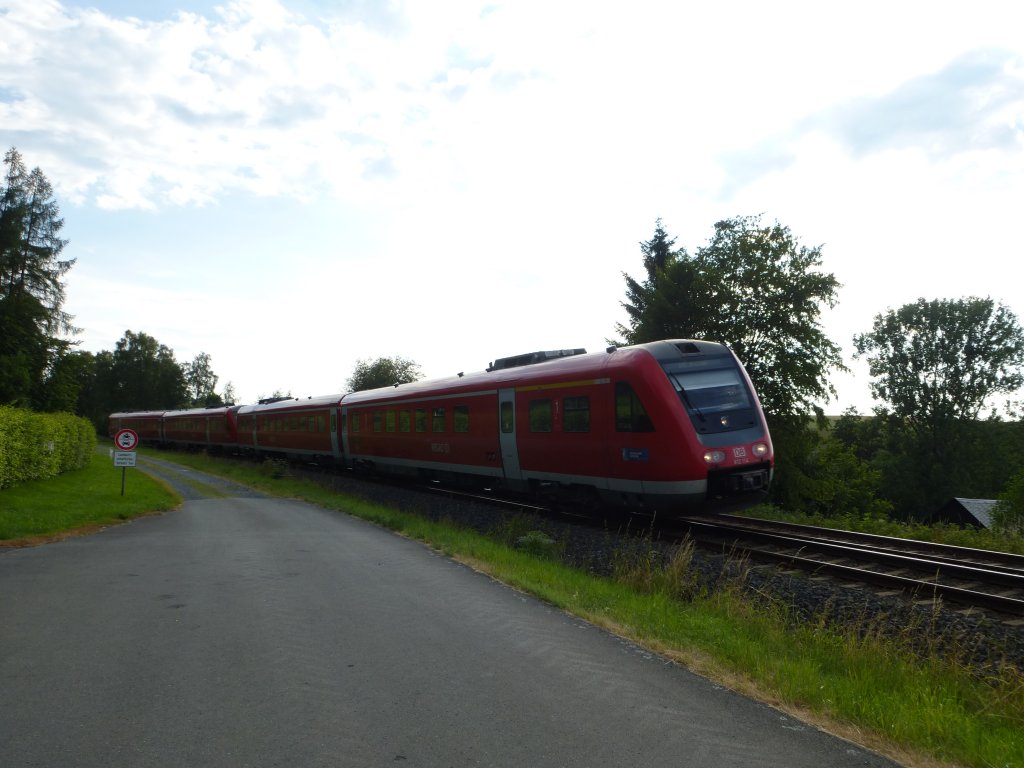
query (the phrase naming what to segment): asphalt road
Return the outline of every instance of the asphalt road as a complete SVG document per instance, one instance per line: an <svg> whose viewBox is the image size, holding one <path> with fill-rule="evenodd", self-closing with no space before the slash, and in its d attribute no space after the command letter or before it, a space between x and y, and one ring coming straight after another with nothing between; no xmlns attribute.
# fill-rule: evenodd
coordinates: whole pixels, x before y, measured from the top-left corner
<svg viewBox="0 0 1024 768"><path fill-rule="evenodd" d="M888 761L711 683L665 660L385 530L308 504L257 497L250 493L206 499L193 485L183 508L88 536L26 549L0 551L0 765L5 766L559 766L809 766L893 766Z"/></svg>

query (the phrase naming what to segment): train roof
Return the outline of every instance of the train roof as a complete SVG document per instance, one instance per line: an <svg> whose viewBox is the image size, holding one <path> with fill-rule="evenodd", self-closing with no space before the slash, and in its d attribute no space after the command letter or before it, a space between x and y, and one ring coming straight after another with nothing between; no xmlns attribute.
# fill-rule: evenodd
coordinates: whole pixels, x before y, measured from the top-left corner
<svg viewBox="0 0 1024 768"><path fill-rule="evenodd" d="M714 356L731 355L727 347L719 342L689 339L674 339L621 347L609 347L601 352L587 354L582 348L534 352L498 359L485 370L401 384L371 390L303 398L281 398L254 404L166 411L158 410L111 413L110 418L147 418L211 414L234 410L241 414L268 413L287 413L296 410L412 398L440 389L451 393L493 390L504 387L529 385L531 381L542 381L551 377L608 375L610 371L634 364L641 358L652 358L662 364L694 356Z"/></svg>
<svg viewBox="0 0 1024 768"><path fill-rule="evenodd" d="M238 410L236 406L213 406L211 407L200 407L167 411L163 413L164 418L181 417L187 416L190 417L198 416L221 415L232 409Z"/></svg>
<svg viewBox="0 0 1024 768"><path fill-rule="evenodd" d="M497 368L493 365L487 370L459 374L449 377L424 380L346 394L342 399L341 405L355 405L365 402L413 398L434 390L443 390L451 393L492 390L505 387L529 385L533 381L547 380L552 377L595 376L608 375L611 371L635 364L642 358L667 362L691 355L718 356L730 354L725 346L719 343L697 340L669 340L622 347L610 347L599 353L582 354L575 350L560 350L553 353L530 353L505 360L531 361Z"/></svg>
<svg viewBox="0 0 1024 768"><path fill-rule="evenodd" d="M338 394L300 398L274 399L274 401L242 406L239 410L239 414L270 413L285 413L300 409L329 407L338 405L344 395Z"/></svg>

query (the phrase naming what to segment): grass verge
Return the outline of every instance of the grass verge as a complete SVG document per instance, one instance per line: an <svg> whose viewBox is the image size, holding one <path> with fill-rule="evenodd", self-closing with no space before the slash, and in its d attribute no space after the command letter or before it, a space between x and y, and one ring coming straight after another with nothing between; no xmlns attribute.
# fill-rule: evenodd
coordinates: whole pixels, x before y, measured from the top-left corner
<svg viewBox="0 0 1024 768"><path fill-rule="evenodd" d="M433 522L417 514L342 496L317 485L292 478L274 468L183 454L159 454L164 458L248 484L271 494L298 498L351 514L419 540L502 581L671 658L693 670L826 729L913 766L1024 766L1024 678L1016 667L994 666L985 677L959 663L955 657L936 653L924 658L912 651L910 639L927 627L907 627L907 643L866 633L847 635L821 623L793 622L783 606L772 609L756 606L743 595L739 583L710 595L693 592L685 572L686 548L662 571L649 575L632 570L620 580L597 578L559 563L546 546L518 548L444 522Z"/></svg>
<svg viewBox="0 0 1024 768"><path fill-rule="evenodd" d="M113 466L105 451L94 455L88 466L49 479L30 482L0 491L0 546L25 546L51 539L88 532L142 515L168 510L178 505L181 499L160 482L141 472L133 471L128 473L125 496L121 496L122 470Z"/></svg>

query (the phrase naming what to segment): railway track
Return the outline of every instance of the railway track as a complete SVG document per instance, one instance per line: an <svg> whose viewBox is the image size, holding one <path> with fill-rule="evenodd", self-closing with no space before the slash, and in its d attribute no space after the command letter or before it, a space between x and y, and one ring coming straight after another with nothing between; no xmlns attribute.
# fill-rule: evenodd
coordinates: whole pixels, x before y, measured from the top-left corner
<svg viewBox="0 0 1024 768"><path fill-rule="evenodd" d="M691 517L682 519L693 538L704 545L721 546L759 562L774 562L806 571L892 590L901 590L918 599L931 600L941 599L962 606L992 611L1007 617L1024 617L1024 556L874 535L727 516L717 518Z"/></svg>
<svg viewBox="0 0 1024 768"><path fill-rule="evenodd" d="M993 612L1006 620L1024 619L1024 556L893 537L725 515L680 518L655 525L661 540L691 538L699 544L762 562L769 562L858 584L867 584L883 590L899 591L923 601L943 600L954 605ZM482 494L474 494L440 488L435 490L449 496L520 511L550 515L552 509ZM557 515L594 520L592 516L571 514L561 509Z"/></svg>

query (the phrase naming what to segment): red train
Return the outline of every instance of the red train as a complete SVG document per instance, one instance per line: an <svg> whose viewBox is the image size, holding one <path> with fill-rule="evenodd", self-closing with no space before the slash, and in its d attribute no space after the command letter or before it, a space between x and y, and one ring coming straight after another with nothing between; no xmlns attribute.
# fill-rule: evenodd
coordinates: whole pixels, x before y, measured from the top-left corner
<svg viewBox="0 0 1024 768"><path fill-rule="evenodd" d="M542 495L546 493L593 498L609 504L663 510L700 506L722 499L759 498L769 487L774 463L773 448L761 407L745 370L730 350L717 342L674 340L617 348L593 355L578 349L536 353L498 360L485 371L341 395L184 411L114 413L109 418L110 435L125 427L136 429L142 442L235 450L256 455L327 460L355 469Z"/></svg>

